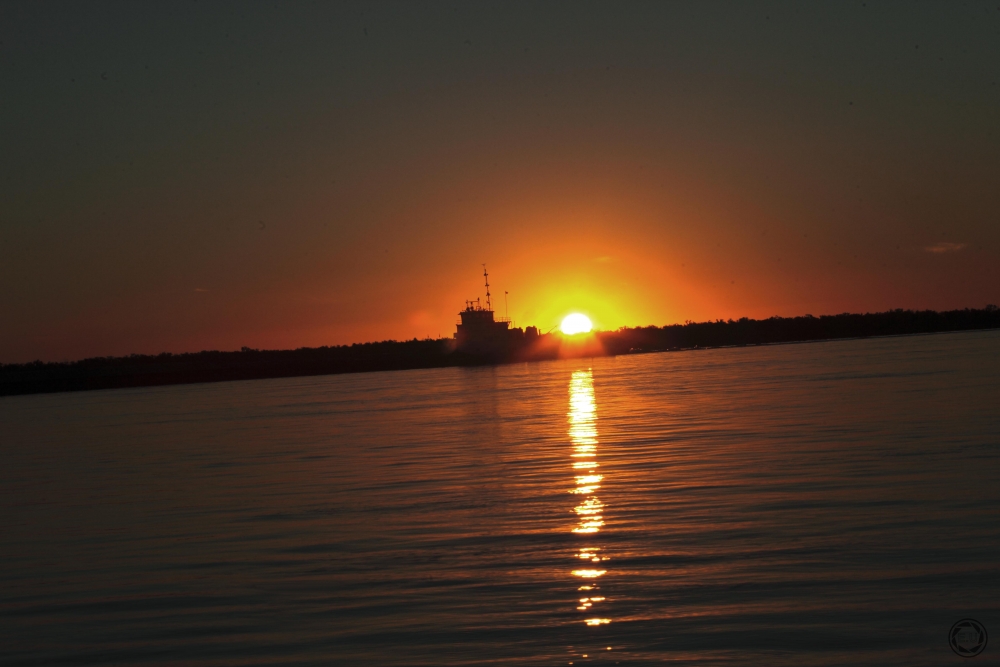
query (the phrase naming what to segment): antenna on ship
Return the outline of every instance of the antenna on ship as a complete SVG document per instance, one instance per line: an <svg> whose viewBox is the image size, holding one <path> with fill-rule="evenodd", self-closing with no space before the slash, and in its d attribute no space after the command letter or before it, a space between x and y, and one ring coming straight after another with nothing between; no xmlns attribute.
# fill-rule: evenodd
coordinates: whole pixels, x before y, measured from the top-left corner
<svg viewBox="0 0 1000 667"><path fill-rule="evenodd" d="M509 319L509 311L507 295L508 295L508 291L505 290L504 295L505 293L505 319Z"/></svg>
<svg viewBox="0 0 1000 667"><path fill-rule="evenodd" d="M491 299L490 290L489 292L488 274L486 270L486 266L487 265L483 264L484 270L484 274L486 290L486 298L487 310L492 310Z"/></svg>

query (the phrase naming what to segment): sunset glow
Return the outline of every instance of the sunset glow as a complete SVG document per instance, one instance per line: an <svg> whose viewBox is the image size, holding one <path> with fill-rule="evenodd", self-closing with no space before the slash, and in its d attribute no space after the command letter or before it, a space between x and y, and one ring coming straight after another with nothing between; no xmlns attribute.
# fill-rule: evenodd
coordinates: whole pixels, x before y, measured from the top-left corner
<svg viewBox="0 0 1000 667"><path fill-rule="evenodd" d="M266 2L245 28L259 37L230 44L229 14L195 5L162 18L151 9L107 25L114 55L85 30L40 59L31 40L4 43L9 57L27 67L5 86L5 163L13 170L1 187L0 272L4 285L0 364L205 350L296 349L390 340L449 339L465 299L486 299L481 263L489 266L494 311L520 327L571 335L562 318L583 313L595 329L912 308L949 309L993 304L999 276L996 211L997 138L977 130L991 125L995 76L949 55L868 38L864 54L846 37L814 51L809 33L821 24L902 36L898 22L834 3L810 19L792 11L783 33L738 32L746 44L722 38L714 11L693 2L686 19L664 20L658 2L621 13L610 4L590 8L558 37L529 28L550 19L498 22L484 9L469 10L461 39L430 10L372 28L340 2L297 12ZM150 59L175 65L133 67L132 39L164 30L204 35L198 60L176 59L170 50L194 37L150 42ZM31 4L22 20L40 35L95 19L83 7L55 15ZM985 23L928 21L926 25L954 33L940 44L969 41ZM772 49L807 59L793 73L774 67ZM750 4L724 14L736 25L764 21ZM982 33L982 63L994 63L995 35ZM319 25L338 26L338 37L310 32ZM879 102L847 98L879 89ZM853 58L859 58L872 81L861 82ZM748 72L745 84L734 85L732 71ZM637 25L672 36L635 34Z"/></svg>
<svg viewBox="0 0 1000 667"><path fill-rule="evenodd" d="M591 331L593 327L591 320L587 316L577 313L573 313L565 317L561 322L560 329L564 335L573 335L583 333L587 333Z"/></svg>

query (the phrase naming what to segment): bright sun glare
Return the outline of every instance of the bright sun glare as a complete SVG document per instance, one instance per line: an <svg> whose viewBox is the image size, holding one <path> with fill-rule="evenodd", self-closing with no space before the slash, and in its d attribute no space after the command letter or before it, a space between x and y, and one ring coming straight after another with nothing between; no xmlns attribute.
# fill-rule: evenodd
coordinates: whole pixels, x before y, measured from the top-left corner
<svg viewBox="0 0 1000 667"><path fill-rule="evenodd" d="M577 313L573 313L565 317L562 321L560 327L563 334L570 335L581 333L586 333L592 331L592 322L587 316Z"/></svg>

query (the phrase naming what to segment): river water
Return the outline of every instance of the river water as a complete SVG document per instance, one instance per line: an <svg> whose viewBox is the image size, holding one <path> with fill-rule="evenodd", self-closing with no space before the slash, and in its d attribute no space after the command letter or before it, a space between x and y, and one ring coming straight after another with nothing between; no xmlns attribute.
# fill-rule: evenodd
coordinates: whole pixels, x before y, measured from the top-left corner
<svg viewBox="0 0 1000 667"><path fill-rule="evenodd" d="M0 664L103 664L462 665L466 664L937 665L963 662L948 648L949 627L968 616L1000 634L1000 331L652 354L477 368L456 368L0 398ZM1000 650L988 646L977 663L994 665Z"/></svg>

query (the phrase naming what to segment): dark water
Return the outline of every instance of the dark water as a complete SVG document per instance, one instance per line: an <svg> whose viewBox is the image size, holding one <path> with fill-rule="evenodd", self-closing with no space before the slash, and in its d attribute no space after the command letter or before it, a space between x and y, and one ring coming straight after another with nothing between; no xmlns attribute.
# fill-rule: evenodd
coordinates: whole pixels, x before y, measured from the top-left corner
<svg viewBox="0 0 1000 667"><path fill-rule="evenodd" d="M0 663L7 665L88 663L430 665L480 664L937 665L962 662L947 646L947 630L962 617L977 618L1000 640L1000 333L992 332L634 356L470 369L449 369L113 391L0 399ZM993 664L1000 649L991 645L973 664Z"/></svg>

